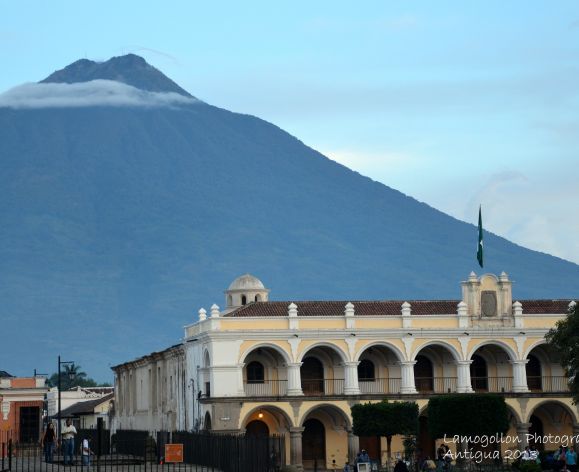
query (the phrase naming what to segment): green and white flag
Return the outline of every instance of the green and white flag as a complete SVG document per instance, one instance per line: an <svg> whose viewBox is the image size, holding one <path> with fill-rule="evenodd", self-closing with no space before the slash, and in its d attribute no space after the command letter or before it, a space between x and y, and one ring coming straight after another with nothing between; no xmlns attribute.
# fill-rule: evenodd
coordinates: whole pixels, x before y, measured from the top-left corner
<svg viewBox="0 0 579 472"><path fill-rule="evenodd" d="M479 264L482 269L483 267L483 232L482 223L481 208L479 205L478 231L478 238L477 255L477 259Z"/></svg>

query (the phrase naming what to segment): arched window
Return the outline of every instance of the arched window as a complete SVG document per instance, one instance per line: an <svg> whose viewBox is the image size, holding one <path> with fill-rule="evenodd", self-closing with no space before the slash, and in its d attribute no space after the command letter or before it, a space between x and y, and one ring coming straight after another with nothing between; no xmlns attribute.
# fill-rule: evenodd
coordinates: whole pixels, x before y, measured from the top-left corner
<svg viewBox="0 0 579 472"><path fill-rule="evenodd" d="M367 359L362 359L357 367L358 373L358 379L361 381L375 381L375 368L373 362Z"/></svg>
<svg viewBox="0 0 579 472"><path fill-rule="evenodd" d="M242 295L241 298L241 305L246 305L247 303L247 299L246 295Z"/></svg>
<svg viewBox="0 0 579 472"><path fill-rule="evenodd" d="M528 355L528 361L526 365L526 372L528 388L531 390L538 391L542 390L541 363L537 357L533 355Z"/></svg>
<svg viewBox="0 0 579 472"><path fill-rule="evenodd" d="M250 384L260 383L264 383L264 368L261 363L256 361L251 361L247 366L247 382Z"/></svg>
<svg viewBox="0 0 579 472"><path fill-rule="evenodd" d="M414 371L416 387L419 392L433 392L434 390L433 367L432 363L426 356L420 355L416 357L416 363L414 366Z"/></svg>
<svg viewBox="0 0 579 472"><path fill-rule="evenodd" d="M261 300L261 296L262 295L258 294L256 296L255 294L255 299L254 301L256 302L260 302Z"/></svg>
<svg viewBox="0 0 579 472"><path fill-rule="evenodd" d="M204 420L203 429L209 431L212 429L211 418L210 413L208 412L206 412Z"/></svg>
<svg viewBox="0 0 579 472"><path fill-rule="evenodd" d="M476 391L488 391L488 387L487 366L486 362L481 356L477 355L473 355L472 360L470 367L471 382L472 388Z"/></svg>

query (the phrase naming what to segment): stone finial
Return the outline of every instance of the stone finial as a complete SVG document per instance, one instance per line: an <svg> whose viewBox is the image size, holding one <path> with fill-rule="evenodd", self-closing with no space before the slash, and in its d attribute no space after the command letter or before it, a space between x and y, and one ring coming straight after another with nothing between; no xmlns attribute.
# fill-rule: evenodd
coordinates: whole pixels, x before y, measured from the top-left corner
<svg viewBox="0 0 579 472"><path fill-rule="evenodd" d="M458 316L467 316L468 312L468 304L463 301L462 301L458 303L457 308L457 312Z"/></svg>
<svg viewBox="0 0 579 472"><path fill-rule="evenodd" d="M515 301L513 304L513 310L514 316L522 316L523 312L523 308L521 303L519 301Z"/></svg>
<svg viewBox="0 0 579 472"><path fill-rule="evenodd" d="M502 271L499 277L499 281L502 282L508 282L509 280L507 273L504 271Z"/></svg>
<svg viewBox="0 0 579 472"><path fill-rule="evenodd" d="M569 304L568 306L569 310L573 310L576 305L576 301L572 300Z"/></svg>
<svg viewBox="0 0 579 472"><path fill-rule="evenodd" d="M404 316L410 316L411 314L411 304L406 301L401 305L401 315Z"/></svg>
<svg viewBox="0 0 579 472"><path fill-rule="evenodd" d="M217 318L220 316L220 312L219 307L217 304L213 304L211 307L211 318Z"/></svg>
<svg viewBox="0 0 579 472"><path fill-rule="evenodd" d="M207 313L205 309L204 308L200 308L198 312L199 314L199 320L202 321L206 320L207 316Z"/></svg>
<svg viewBox="0 0 579 472"><path fill-rule="evenodd" d="M348 302L345 306L345 316L348 317L353 317L355 314L354 305L350 302Z"/></svg>
<svg viewBox="0 0 579 472"><path fill-rule="evenodd" d="M477 277L476 273L474 271L471 271L470 275L469 273L469 282L476 282L478 280Z"/></svg>
<svg viewBox="0 0 579 472"><path fill-rule="evenodd" d="M297 317L298 315L298 308L296 304L292 302L288 307L288 316L291 317Z"/></svg>

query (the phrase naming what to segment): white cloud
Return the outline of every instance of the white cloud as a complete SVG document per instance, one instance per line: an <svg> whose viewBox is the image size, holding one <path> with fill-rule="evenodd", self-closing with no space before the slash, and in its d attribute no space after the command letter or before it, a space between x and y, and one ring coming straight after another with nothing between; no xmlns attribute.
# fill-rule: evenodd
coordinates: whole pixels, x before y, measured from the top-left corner
<svg viewBox="0 0 579 472"><path fill-rule="evenodd" d="M168 107L198 103L198 100L172 92L153 92L141 90L123 83L107 80L96 80L88 82L68 84L64 83L31 83L20 85L0 94L0 107L6 107L19 109L24 108L52 108L102 106Z"/></svg>

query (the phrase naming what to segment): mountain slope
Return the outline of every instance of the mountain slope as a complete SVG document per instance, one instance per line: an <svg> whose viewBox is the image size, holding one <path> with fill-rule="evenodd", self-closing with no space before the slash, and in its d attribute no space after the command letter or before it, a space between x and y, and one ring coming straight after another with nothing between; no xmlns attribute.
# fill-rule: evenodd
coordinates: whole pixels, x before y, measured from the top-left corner
<svg viewBox="0 0 579 472"><path fill-rule="evenodd" d="M233 113L199 102L180 107L92 107L29 109L0 108L0 199L4 203L0 215L0 315L5 329L12 334L0 349L0 354L7 356L32 339L33 345L15 359L10 371L37 368L52 372L54 359L41 360L44 353L53 357L64 352L100 378L107 376L107 366L171 344L181 335L180 326L195 320L197 309L215 302L223 306L223 291L236 276L249 271L259 276L272 291L271 299L314 299L459 298L459 284L476 266L476 229L331 161L277 127L255 117ZM515 298L576 297L579 284L579 265L526 249L488 233L485 240L486 272L506 271L515 282Z"/></svg>

